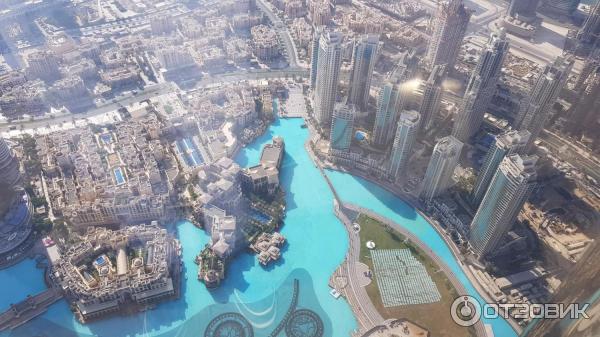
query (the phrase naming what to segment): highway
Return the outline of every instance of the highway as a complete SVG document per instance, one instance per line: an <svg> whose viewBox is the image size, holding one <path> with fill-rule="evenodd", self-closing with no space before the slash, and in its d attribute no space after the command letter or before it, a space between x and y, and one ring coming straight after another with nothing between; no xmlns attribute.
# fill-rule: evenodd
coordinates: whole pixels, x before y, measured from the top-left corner
<svg viewBox="0 0 600 337"><path fill-rule="evenodd" d="M541 141L541 145L549 149L556 157L569 163L576 168L581 170L586 174L590 176L595 180L600 182L600 163L594 154L573 144L570 140L566 140L547 130L544 130L539 139Z"/></svg>
<svg viewBox="0 0 600 337"><path fill-rule="evenodd" d="M42 11L50 8L56 5L64 5L69 3L69 0L45 0L47 1L39 2L34 4L28 3L23 2L13 6L9 6L9 11L0 15L0 23L17 18L22 15L28 14L32 14L35 12Z"/></svg>
<svg viewBox="0 0 600 337"><path fill-rule="evenodd" d="M175 86L170 83L161 83L147 87L139 92L139 94L121 97L104 105L91 109L84 113L46 116L32 120L21 120L4 123L0 123L0 132L7 132L13 129L32 129L51 126L102 115L128 105L179 90ZM255 70L248 72L236 72L206 77L197 82L196 86L189 91L198 90L215 85L245 81L246 80L260 80L267 79L300 77L304 78L308 77L308 70L300 68L290 68L282 70Z"/></svg>
<svg viewBox="0 0 600 337"><path fill-rule="evenodd" d="M80 120L100 115L117 110L121 107L129 105L133 103L138 102L157 96L165 94L173 90L171 84L157 84L140 91L139 95L133 95L123 96L106 104L91 109L84 113L74 114L69 113L67 114L46 116L32 120L20 120L3 123L0 124L0 132L6 132L11 129L32 129L40 127L46 127L49 125L57 125L75 120Z"/></svg>

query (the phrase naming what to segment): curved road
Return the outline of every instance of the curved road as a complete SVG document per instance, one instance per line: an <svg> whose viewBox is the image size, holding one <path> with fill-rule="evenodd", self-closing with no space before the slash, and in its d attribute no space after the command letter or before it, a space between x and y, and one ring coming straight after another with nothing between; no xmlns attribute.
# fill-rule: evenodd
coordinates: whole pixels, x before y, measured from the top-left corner
<svg viewBox="0 0 600 337"><path fill-rule="evenodd" d="M359 284L358 279L358 274L356 267L359 262L360 254L360 238L358 233L354 231L352 222L344 212L344 208L354 212L361 213L388 225L399 233L403 235L415 244L442 269L452 284L460 295L468 293L451 269L433 252L431 248L417 237L394 222L367 209L348 203L344 203L339 197L333 185L324 171L319 160L318 162L307 144L306 148L314 162L316 163L322 175L328 184L334 196L334 210L336 215L345 226L347 230L349 238L349 248L345 260L340 268L343 275L347 277L349 291L345 289L346 297L354 312L362 331L367 331L371 328L383 323L384 319L374 306L364 287ZM487 335L483 324L480 320L474 327L478 337L484 337Z"/></svg>
<svg viewBox="0 0 600 337"><path fill-rule="evenodd" d="M366 215L382 223L386 224L400 234L408 238L411 242L419 247L430 259L434 261L445 274L460 295L467 295L468 293L451 269L436 255L428 245L410 232L406 230L400 225L391 220L380 215L368 209L345 202L344 207L352 211ZM474 326L478 337L485 337L486 335L485 329L483 323L480 321Z"/></svg>

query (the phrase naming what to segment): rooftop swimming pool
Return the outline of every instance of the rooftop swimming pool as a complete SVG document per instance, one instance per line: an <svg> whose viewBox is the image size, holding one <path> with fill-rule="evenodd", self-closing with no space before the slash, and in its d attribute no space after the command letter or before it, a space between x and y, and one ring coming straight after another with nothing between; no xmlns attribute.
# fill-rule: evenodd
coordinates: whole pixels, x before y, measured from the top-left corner
<svg viewBox="0 0 600 337"><path fill-rule="evenodd" d="M274 116L278 116L279 112L279 98L274 98L272 102L273 114Z"/></svg>
<svg viewBox="0 0 600 337"><path fill-rule="evenodd" d="M113 171L115 178L116 185L121 185L125 183L126 181L124 176L123 171L121 167L118 167L113 170Z"/></svg>
<svg viewBox="0 0 600 337"><path fill-rule="evenodd" d="M204 163L204 160L199 151L195 145L191 140L187 138L183 138L182 140L177 141L177 146L179 151L182 155L187 165L191 167L195 167L200 165Z"/></svg>
<svg viewBox="0 0 600 337"><path fill-rule="evenodd" d="M105 262L105 260L103 256L99 256L101 257L98 257L95 261L96 264L100 266L102 266Z"/></svg>
<svg viewBox="0 0 600 337"><path fill-rule="evenodd" d="M100 134L100 138L104 144L108 145L112 143L112 135L109 133L105 133L101 135Z"/></svg>

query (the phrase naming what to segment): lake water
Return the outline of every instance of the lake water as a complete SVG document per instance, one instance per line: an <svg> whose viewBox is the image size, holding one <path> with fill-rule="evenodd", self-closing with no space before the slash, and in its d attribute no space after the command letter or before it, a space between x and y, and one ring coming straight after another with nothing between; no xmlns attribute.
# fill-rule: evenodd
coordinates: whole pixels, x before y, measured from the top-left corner
<svg viewBox="0 0 600 337"><path fill-rule="evenodd" d="M276 135L284 137L286 153L282 167L281 180L287 194L287 214L282 232L288 242L278 263L265 269L258 264L255 256L245 253L235 258L228 268L226 281L217 290L209 291L196 279L197 267L194 263L195 256L209 239L205 234L187 221L172 225L182 243L185 272L181 299L160 304L156 309L133 316L111 318L85 325L78 324L64 300L53 305L46 314L3 336L139 336L194 336L217 335L212 328L227 326L217 324L222 320L233 324L239 316L225 313L242 313L245 318L237 327L247 325L257 336L268 336L287 313L291 314L290 324L308 320L321 324L324 330L324 336L347 337L357 326L349 306L343 299L336 300L329 294L328 279L342 261L348 248L347 235L343 226L333 214L333 195L304 149L304 144L308 137L308 130L301 128L303 119L280 119L275 122L263 136L242 151L235 160L243 166L258 164L261 148ZM427 243L450 267L471 294L476 292L454 259L448 247L434 229L408 205L384 190L370 183L347 174L329 172L328 174L344 200L373 210L405 227ZM12 303L44 289L41 270L36 269L34 261L26 261L7 270L0 271L0 308L6 308ZM504 320L489 321L498 337L516 337L516 334ZM298 284L297 303L293 301L295 279Z"/></svg>

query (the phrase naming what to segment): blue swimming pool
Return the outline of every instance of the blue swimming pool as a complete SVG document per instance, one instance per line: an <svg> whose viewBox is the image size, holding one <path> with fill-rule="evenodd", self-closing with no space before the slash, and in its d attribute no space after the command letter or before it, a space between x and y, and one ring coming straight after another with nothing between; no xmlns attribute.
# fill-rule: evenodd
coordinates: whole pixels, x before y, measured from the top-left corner
<svg viewBox="0 0 600 337"><path fill-rule="evenodd" d="M100 137L103 143L107 145L112 143L112 138L111 134L107 133L100 135Z"/></svg>
<svg viewBox="0 0 600 337"><path fill-rule="evenodd" d="M278 116L279 112L279 98L274 98L272 102L273 114L274 116Z"/></svg>
<svg viewBox="0 0 600 337"><path fill-rule="evenodd" d="M249 214L250 217L262 223L266 223L270 221L272 218L268 215L261 212L257 210L251 210Z"/></svg>
<svg viewBox="0 0 600 337"><path fill-rule="evenodd" d="M177 146L179 151L182 155L187 165L191 167L195 167L200 165L204 163L204 160L199 151L193 142L190 139L184 138L181 140L177 141Z"/></svg>
<svg viewBox="0 0 600 337"><path fill-rule="evenodd" d="M116 183L117 185L121 185L125 183L126 181L121 167L118 167L113 170L113 171L115 178Z"/></svg>

